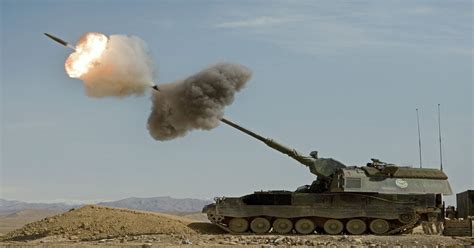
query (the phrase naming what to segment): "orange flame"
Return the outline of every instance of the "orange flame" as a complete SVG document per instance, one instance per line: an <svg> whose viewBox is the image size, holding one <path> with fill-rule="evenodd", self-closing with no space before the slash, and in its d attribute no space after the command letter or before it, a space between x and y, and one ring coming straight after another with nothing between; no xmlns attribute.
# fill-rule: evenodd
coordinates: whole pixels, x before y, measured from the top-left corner
<svg viewBox="0 0 474 248"><path fill-rule="evenodd" d="M85 74L96 64L97 64L101 56L105 50L107 46L108 38L104 34L98 33L86 33L79 41L76 47L76 51L69 56L66 61L65 66L66 71L69 76L73 78L78 78Z"/></svg>

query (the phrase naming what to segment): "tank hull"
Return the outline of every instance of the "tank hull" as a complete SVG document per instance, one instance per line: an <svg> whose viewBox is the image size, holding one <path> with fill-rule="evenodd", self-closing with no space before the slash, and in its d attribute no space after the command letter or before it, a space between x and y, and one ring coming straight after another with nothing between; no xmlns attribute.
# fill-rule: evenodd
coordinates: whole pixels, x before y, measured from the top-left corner
<svg viewBox="0 0 474 248"><path fill-rule="evenodd" d="M408 232L429 214L440 215L439 202L440 197L434 194L410 195L369 194L355 193L305 193L282 191L270 191L266 192L259 192L241 197L217 198L215 203L206 206L203 210L208 216L210 221L230 232L236 232L229 223L233 219L238 219L242 222L248 221L248 227L244 232L255 232L251 224L255 218L265 218L272 226L277 219L290 220L294 228L298 220L306 219L314 224L313 232L334 234L347 233L351 234L351 226L347 226L349 221L354 220L358 223L366 226L362 233L391 234ZM342 231L335 233L331 230L323 230L328 220L339 220L335 225L343 225ZM374 220L382 220L383 224L389 224L389 229L381 233L382 230L371 230L370 226ZM270 228L267 232L272 232L274 228ZM291 232L298 232L295 228Z"/></svg>

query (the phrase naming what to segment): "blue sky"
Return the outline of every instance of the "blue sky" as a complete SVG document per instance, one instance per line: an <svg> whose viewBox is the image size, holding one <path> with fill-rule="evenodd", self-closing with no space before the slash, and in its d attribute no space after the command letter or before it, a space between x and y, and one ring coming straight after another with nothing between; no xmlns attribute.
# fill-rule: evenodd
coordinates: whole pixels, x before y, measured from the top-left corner
<svg viewBox="0 0 474 248"><path fill-rule="evenodd" d="M35 201L117 199L133 196L162 196L208 198L224 195L240 195L263 189L293 189L314 179L305 167L224 125L210 131L196 131L183 138L165 142L154 141L148 134L145 124L150 111L149 96L118 99L93 99L85 96L82 82L66 76L63 63L70 52L47 39L42 33L49 32L74 43L84 32L137 35L148 44L156 64L156 81L167 82L185 77L219 61L238 62L251 68L254 74L246 89L237 95L235 103L226 109L226 116L242 125L306 153L317 149L322 157L333 157L348 165L364 165L372 157L398 164L418 166L418 145L415 108L420 108L424 167L439 167L437 112L437 103L441 104L445 170L456 193L473 187L473 92L472 1L272 1L170 1L23 1L1 0L1 198Z"/></svg>

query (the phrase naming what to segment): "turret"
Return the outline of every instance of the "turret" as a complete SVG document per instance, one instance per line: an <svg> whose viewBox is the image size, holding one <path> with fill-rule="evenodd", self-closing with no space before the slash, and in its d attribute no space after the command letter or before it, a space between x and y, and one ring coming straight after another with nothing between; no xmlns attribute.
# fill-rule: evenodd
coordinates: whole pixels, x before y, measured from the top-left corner
<svg viewBox="0 0 474 248"><path fill-rule="evenodd" d="M310 169L311 173L323 178L330 178L337 170L341 168L345 168L345 165L331 158L318 158L317 152L311 152L309 156L303 155L294 149L285 146L271 139L265 138L247 129L240 126L235 123L224 118L222 118L221 121L226 124L243 132L259 140L264 143L268 146L282 153L287 155L296 160Z"/></svg>

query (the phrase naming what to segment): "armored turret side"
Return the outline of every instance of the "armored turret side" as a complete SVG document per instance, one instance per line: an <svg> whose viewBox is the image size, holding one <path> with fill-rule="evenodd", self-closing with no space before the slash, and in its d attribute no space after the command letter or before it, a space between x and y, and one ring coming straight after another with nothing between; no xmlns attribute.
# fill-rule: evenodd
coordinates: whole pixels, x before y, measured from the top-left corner
<svg viewBox="0 0 474 248"><path fill-rule="evenodd" d="M349 192L378 193L383 194L438 194L451 195L452 191L450 186L444 173L438 170L438 172L432 171L429 168L424 175L420 169L404 168L398 168L404 172L390 174L380 173L367 176L365 168L343 168L335 176L340 179L337 184L333 183L330 191ZM413 170L413 174L408 173Z"/></svg>

